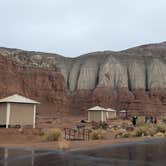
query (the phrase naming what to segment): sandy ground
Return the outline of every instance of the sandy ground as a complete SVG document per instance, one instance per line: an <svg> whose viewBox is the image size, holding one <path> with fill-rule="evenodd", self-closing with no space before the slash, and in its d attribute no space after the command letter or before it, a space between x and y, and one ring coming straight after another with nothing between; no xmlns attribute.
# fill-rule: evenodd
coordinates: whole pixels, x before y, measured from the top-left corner
<svg viewBox="0 0 166 166"><path fill-rule="evenodd" d="M43 132L51 128L61 128L62 130L66 127L74 127L79 124L81 119L85 119L85 117L77 116L76 117L72 116L53 116L49 117L45 116L42 117L38 116L37 123L37 128L35 129L21 129L11 128L7 129L3 128L0 128L0 147L21 147L32 148L53 149L58 149L58 143L57 141L53 142L46 142L43 140L43 136L40 135L41 131ZM114 131L114 133L107 136L109 137L105 140L99 140L79 141L71 141L69 142L70 146L70 149L88 148L93 147L116 144L121 143L131 142L147 140L152 138L145 137L137 138L121 138L115 139L114 137L116 133ZM116 120L115 121L111 121L110 124L113 125L126 122L121 120L120 121Z"/></svg>
<svg viewBox="0 0 166 166"><path fill-rule="evenodd" d="M14 147L25 148L46 149L50 149L57 150L58 148L58 141L52 142L45 142L38 138L33 136L34 137L27 136L25 139L25 136L15 136L14 138L12 137L4 140L0 139L0 147ZM148 140L153 139L155 138L145 137L139 137L137 138L121 138L115 139L99 140L80 141L70 141L70 150L77 149L83 149L97 147L108 145L115 145L115 144L132 142Z"/></svg>

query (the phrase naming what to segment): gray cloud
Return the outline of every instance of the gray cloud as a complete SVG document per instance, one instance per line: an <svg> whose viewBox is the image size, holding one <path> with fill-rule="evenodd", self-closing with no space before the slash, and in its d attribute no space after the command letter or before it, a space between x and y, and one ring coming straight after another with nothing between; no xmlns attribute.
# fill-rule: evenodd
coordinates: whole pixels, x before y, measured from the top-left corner
<svg viewBox="0 0 166 166"><path fill-rule="evenodd" d="M77 56L84 53L102 50L121 50L130 47L142 44L154 42L160 42L166 40L166 12L165 8L166 4L165 0L122 0L46 0L0 0L0 18L1 22L0 27L0 46L9 47L20 48L28 50L34 50L58 53L67 56Z"/></svg>

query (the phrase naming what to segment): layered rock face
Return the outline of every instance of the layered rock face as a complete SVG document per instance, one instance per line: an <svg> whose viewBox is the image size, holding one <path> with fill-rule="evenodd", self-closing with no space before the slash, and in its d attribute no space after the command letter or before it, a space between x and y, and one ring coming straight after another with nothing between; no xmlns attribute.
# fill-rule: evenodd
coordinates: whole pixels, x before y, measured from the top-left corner
<svg viewBox="0 0 166 166"><path fill-rule="evenodd" d="M81 110L85 110L89 107L98 104L108 107L113 107L117 109L127 109L129 114L156 114L154 115L166 114L165 108L166 70L166 43L146 45L119 52L114 52L110 51L90 53L76 58L66 58L61 55L36 52L27 52L22 50L1 48L0 52L3 56L11 59L23 66L35 66L39 68L49 69L58 71L63 75L66 92L69 97L69 109L75 112ZM56 79L52 79L51 82L57 81Z"/></svg>
<svg viewBox="0 0 166 166"><path fill-rule="evenodd" d="M0 98L8 96L16 93L21 94L23 95L41 102L39 106L40 110L40 112L46 112L50 110L44 110L44 105L48 103L50 103L54 104L54 108L51 108L53 112L57 112L61 110L61 112L68 112L68 101L67 97L65 93L64 80L63 76L58 72L45 69L30 67L25 66L21 66L9 59L0 55Z"/></svg>

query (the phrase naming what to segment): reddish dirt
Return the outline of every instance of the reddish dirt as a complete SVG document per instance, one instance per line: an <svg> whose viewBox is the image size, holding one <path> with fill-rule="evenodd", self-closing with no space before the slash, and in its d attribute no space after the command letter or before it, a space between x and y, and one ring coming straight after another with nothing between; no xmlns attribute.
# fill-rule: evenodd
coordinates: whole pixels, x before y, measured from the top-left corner
<svg viewBox="0 0 166 166"><path fill-rule="evenodd" d="M24 147L33 148L52 149L58 149L58 141L52 142L47 142L43 141L43 137L38 135L38 131L36 130L27 130L22 133L23 132L18 131L18 129L0 129L0 147ZM80 141L70 141L69 144L70 145L69 149L77 149L98 147L106 145L109 145L123 143L131 142L148 140L154 138L146 137L140 137L136 138L117 138L119 139L112 138L104 140L98 140Z"/></svg>
<svg viewBox="0 0 166 166"><path fill-rule="evenodd" d="M38 116L36 129L25 128L23 129L10 128L8 129L4 128L0 128L0 147L24 147L35 148L58 149L58 141L50 142L48 142L44 141L43 133L52 128L60 128L63 132L65 127L71 127L69 128L76 127L79 123L80 125L80 119L85 119L85 117L83 116L62 116L62 117L57 115L52 117L48 116ZM107 135L105 140L100 140L78 141L69 141L69 149L73 149L88 148L97 147L105 145L109 145L123 143L131 142L140 141L151 139L154 139L149 137L127 138L115 138L115 135L120 132L124 132L124 129L120 128L117 130L108 130ZM111 120L107 122L110 124L108 125L115 126L121 126L125 124L131 124L131 122L127 120ZM85 125L87 126L91 126L89 123Z"/></svg>

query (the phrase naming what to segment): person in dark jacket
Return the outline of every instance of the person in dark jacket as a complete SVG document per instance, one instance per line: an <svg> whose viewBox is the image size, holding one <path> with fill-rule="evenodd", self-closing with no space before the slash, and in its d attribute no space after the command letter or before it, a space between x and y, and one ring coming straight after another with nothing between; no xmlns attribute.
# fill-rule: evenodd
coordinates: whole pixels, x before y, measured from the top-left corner
<svg viewBox="0 0 166 166"><path fill-rule="evenodd" d="M153 123L153 117L151 115L150 119L150 123Z"/></svg>
<svg viewBox="0 0 166 166"><path fill-rule="evenodd" d="M137 116L133 116L131 120L134 127L135 125L136 127L137 120Z"/></svg>

